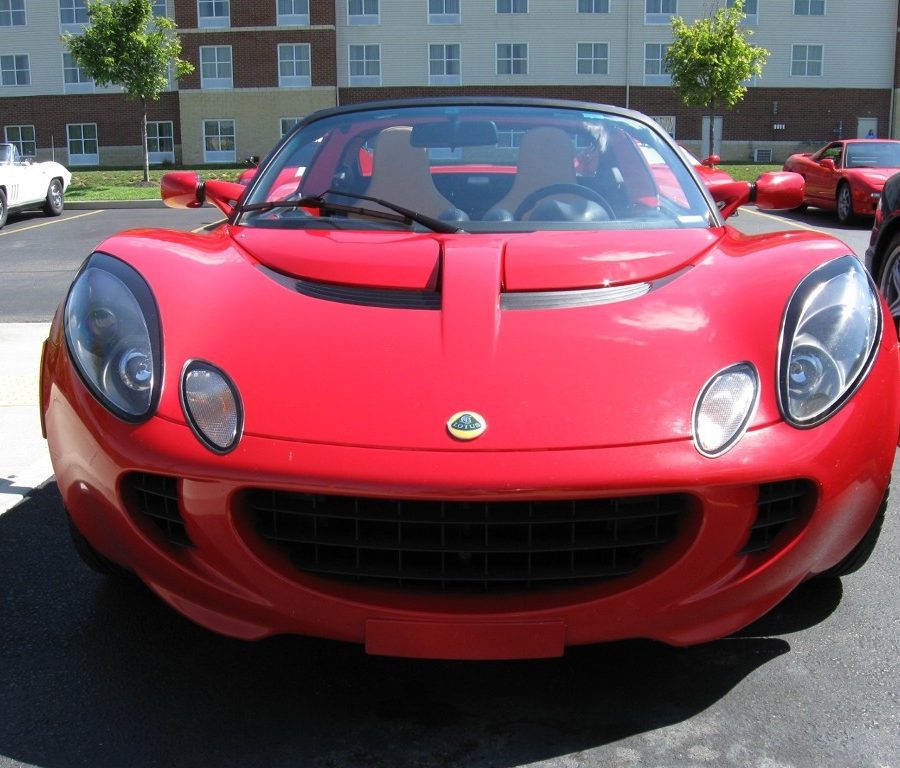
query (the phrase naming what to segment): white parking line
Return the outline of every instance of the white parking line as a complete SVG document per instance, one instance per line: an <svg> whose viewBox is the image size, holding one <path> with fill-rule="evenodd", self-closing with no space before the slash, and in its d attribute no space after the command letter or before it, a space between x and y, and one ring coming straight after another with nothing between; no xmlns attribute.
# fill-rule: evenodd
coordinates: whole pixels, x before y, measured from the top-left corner
<svg viewBox="0 0 900 768"><path fill-rule="evenodd" d="M102 210L92 210L87 212L67 217L63 219L54 218L50 220L17 229L16 230L0 231L0 237L30 230L55 224L62 223L103 212Z"/></svg>

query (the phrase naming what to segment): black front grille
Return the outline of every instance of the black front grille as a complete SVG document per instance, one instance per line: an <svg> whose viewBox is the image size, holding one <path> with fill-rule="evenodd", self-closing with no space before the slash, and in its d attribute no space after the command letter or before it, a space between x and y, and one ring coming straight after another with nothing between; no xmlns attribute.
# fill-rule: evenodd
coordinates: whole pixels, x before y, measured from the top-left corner
<svg viewBox="0 0 900 768"><path fill-rule="evenodd" d="M168 542L181 546L192 546L179 510L176 478L146 473L131 473L123 479L123 492L133 513L149 520L160 529Z"/></svg>
<svg viewBox="0 0 900 768"><path fill-rule="evenodd" d="M779 534L791 524L808 514L815 502L815 487L811 482L803 480L790 480L760 485L756 517L747 542L742 550L742 554L758 553L770 550L775 544Z"/></svg>
<svg viewBox="0 0 900 768"><path fill-rule="evenodd" d="M255 490L246 493L246 506L258 535L288 556L296 568L307 573L366 582L446 590L512 589L580 584L611 579L634 573L650 555L674 541L688 510L689 496L676 494L607 499L519 502L452 502L373 499Z"/></svg>

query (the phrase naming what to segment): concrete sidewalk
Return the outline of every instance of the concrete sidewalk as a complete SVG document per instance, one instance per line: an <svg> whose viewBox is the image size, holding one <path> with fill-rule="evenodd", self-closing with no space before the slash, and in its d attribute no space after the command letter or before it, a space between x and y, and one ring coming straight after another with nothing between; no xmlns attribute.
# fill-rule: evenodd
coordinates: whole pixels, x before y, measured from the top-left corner
<svg viewBox="0 0 900 768"><path fill-rule="evenodd" d="M38 383L41 348L49 329L50 323L0 323L0 514L15 506L33 489L45 483L53 474L46 441L42 437L40 424Z"/></svg>

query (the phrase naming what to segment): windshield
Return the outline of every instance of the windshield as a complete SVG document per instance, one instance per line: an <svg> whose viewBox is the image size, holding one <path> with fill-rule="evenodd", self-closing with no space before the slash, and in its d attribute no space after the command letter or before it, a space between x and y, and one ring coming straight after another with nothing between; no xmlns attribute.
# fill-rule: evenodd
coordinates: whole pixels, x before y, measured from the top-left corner
<svg viewBox="0 0 900 768"><path fill-rule="evenodd" d="M846 158L846 167L900 168L900 142L886 141L867 141L847 145Z"/></svg>
<svg viewBox="0 0 900 768"><path fill-rule="evenodd" d="M709 203L683 157L654 124L616 113L544 105L462 104L423 104L333 112L304 122L291 134L257 175L242 206L239 222L245 226L365 229L405 227L438 231L488 232L545 229L632 229L709 226L712 216Z"/></svg>

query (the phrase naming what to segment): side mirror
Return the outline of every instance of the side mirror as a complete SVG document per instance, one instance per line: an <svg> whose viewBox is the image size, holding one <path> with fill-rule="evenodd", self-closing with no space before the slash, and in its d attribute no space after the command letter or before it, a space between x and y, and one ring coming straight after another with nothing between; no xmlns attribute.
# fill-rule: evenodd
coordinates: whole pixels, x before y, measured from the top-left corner
<svg viewBox="0 0 900 768"><path fill-rule="evenodd" d="M717 155L711 155L701 161L701 165L712 168L721 163L721 157Z"/></svg>
<svg viewBox="0 0 900 768"><path fill-rule="evenodd" d="M166 206L174 208L199 208L208 200L226 215L230 216L245 190L245 186L235 182L216 180L203 181L192 172L179 171L166 174L161 179L161 195Z"/></svg>
<svg viewBox="0 0 900 768"><path fill-rule="evenodd" d="M752 200L761 210L789 210L797 208L802 205L805 193L805 180L800 174L780 171L764 173L759 177L754 185L756 198Z"/></svg>
<svg viewBox="0 0 900 768"><path fill-rule="evenodd" d="M793 209L802 205L805 191L805 181L803 177L793 172L768 172L761 175L755 183L736 181L714 185L709 191L718 206L723 217L728 219L740 206L753 202L762 210L780 210Z"/></svg>
<svg viewBox="0 0 900 768"><path fill-rule="evenodd" d="M835 161L831 158L825 158L819 161L819 165L824 169L832 171L836 169Z"/></svg>

